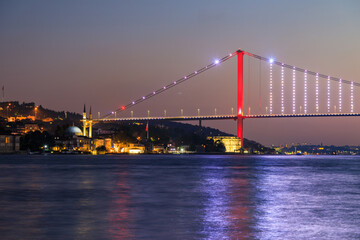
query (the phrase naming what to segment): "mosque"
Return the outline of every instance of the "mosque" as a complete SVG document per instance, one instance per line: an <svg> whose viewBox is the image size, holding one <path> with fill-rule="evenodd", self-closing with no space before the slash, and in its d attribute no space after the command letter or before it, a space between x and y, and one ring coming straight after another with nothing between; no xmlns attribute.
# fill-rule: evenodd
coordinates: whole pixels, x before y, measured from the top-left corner
<svg viewBox="0 0 360 240"><path fill-rule="evenodd" d="M93 124L92 111L90 106L89 114L88 118L86 111L86 106L84 105L83 117L81 121L83 124L83 130L76 126L70 126L66 131L66 136L68 136L68 140L65 141L63 145L65 145L67 149L72 150L84 152L89 152L93 153L97 147L104 146L108 149L112 149L112 139L103 137L93 138Z"/></svg>
<svg viewBox="0 0 360 240"><path fill-rule="evenodd" d="M91 105L90 108L89 115L89 119L87 119L86 108L85 104L84 103L83 118L81 121L83 122L83 132L82 130L83 136L87 137L91 139L92 137L92 127L93 123L92 114Z"/></svg>

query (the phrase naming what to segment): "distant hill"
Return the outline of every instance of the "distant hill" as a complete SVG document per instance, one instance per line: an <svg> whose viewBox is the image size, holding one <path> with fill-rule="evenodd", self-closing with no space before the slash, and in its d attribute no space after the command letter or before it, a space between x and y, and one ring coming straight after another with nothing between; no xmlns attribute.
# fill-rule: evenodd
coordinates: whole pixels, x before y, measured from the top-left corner
<svg viewBox="0 0 360 240"><path fill-rule="evenodd" d="M44 108L40 105L36 107L38 108L35 110L36 106L34 102L26 103L24 102L20 104L18 101L13 101L9 102L1 102L0 105L0 117L6 118L9 117L23 117L34 116L36 110L36 119L40 119L51 118L55 120L56 119L64 119L66 118L72 121L79 120L81 119L81 115L77 113L73 112L68 112L60 111L60 112Z"/></svg>

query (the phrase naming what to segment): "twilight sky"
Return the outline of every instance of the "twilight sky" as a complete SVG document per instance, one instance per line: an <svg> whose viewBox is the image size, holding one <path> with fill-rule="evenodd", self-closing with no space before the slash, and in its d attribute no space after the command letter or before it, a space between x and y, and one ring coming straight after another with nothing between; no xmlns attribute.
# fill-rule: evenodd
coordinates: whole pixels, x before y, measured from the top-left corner
<svg viewBox="0 0 360 240"><path fill-rule="evenodd" d="M2 0L0 6L0 84L5 86L5 100L31 101L50 109L81 112L84 103L92 106L96 116L98 111L103 115L208 64L218 57L222 57L238 48L311 70L349 80L360 82L360 1L341 0L261 1L218 0L146 1L40 1L28 0L21 1ZM196 115L199 107L201 114L213 114L216 107L218 114L231 114L231 108L236 106L236 58L225 63L189 81L131 109L135 116L146 115L149 108L151 115L163 115L166 108L167 115L180 115L180 108L187 115ZM316 144L360 145L360 118L341 118L323 119L288 119L246 120L244 136L266 145L300 143L304 142ZM245 58L245 80L252 84L245 84L245 106L250 105L252 114L259 112L259 81L261 78L261 89L262 113L267 105L268 91L268 69L264 61L260 72L258 61ZM205 121L202 125L215 127L234 134L237 126L233 120L221 121ZM349 92L344 86L343 99L343 112L348 112ZM355 111L360 112L359 89L355 89ZM286 103L291 102L290 85L286 85ZM302 89L297 88L298 109L301 105ZM326 111L324 96L320 101L320 109ZM297 75L299 87L303 85L302 75ZM275 82L274 94L279 99L279 91ZM314 105L314 98L309 94L309 105ZM117 116L131 116L129 111ZM335 97L337 84L332 87ZM320 95L327 91L320 87ZM314 85L308 85L312 92ZM325 86L323 80L319 87ZM334 100L332 107L338 103Z"/></svg>

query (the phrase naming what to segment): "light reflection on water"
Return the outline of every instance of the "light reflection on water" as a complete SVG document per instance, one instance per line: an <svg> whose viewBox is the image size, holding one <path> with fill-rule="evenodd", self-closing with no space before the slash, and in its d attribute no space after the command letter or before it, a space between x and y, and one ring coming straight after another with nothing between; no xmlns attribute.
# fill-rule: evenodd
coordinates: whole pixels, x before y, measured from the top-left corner
<svg viewBox="0 0 360 240"><path fill-rule="evenodd" d="M360 158L335 156L326 157L308 156L262 156L258 157L246 156L160 156L4 156L0 157L0 229L1 239L360 239L360 167Z"/></svg>

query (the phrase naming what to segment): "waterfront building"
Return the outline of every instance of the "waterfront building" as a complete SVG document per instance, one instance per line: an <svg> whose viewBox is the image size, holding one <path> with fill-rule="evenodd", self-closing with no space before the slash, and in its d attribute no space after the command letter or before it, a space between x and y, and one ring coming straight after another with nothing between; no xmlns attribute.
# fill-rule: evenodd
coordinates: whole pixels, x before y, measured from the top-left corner
<svg viewBox="0 0 360 240"><path fill-rule="evenodd" d="M19 152L20 150L20 137L19 135L9 134L1 134L0 137L0 153L12 153Z"/></svg>
<svg viewBox="0 0 360 240"><path fill-rule="evenodd" d="M91 108L90 106L89 118L87 118L86 107L84 104L83 117L83 119L81 120L83 123L83 136L87 137L92 138L92 124L93 126L92 113Z"/></svg>
<svg viewBox="0 0 360 240"><path fill-rule="evenodd" d="M212 139L215 142L219 141L222 142L225 147L225 152L240 152L241 144L241 139L237 137L231 136L211 136L213 137L208 137L208 139Z"/></svg>

